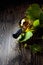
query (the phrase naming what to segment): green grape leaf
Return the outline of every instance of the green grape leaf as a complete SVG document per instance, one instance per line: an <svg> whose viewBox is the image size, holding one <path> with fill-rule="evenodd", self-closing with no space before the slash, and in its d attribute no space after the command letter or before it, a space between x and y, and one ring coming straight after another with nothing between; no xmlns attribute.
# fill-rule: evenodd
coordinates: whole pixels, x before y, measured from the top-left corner
<svg viewBox="0 0 43 65"><path fill-rule="evenodd" d="M36 27L40 25L39 19L38 19L33 22L33 26Z"/></svg>
<svg viewBox="0 0 43 65"><path fill-rule="evenodd" d="M40 17L40 13L42 12L38 4L33 4L26 10L25 14L27 18L28 17L30 19L34 20Z"/></svg>
<svg viewBox="0 0 43 65"><path fill-rule="evenodd" d="M33 35L34 34L30 31L29 31L25 33L25 36L18 40L21 42L24 42L31 38Z"/></svg>

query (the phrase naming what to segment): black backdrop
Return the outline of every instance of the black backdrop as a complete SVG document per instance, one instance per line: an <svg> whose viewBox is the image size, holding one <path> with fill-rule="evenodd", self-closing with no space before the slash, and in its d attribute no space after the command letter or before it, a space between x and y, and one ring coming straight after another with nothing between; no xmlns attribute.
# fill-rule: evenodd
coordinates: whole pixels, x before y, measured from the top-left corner
<svg viewBox="0 0 43 65"><path fill-rule="evenodd" d="M0 0L0 11L5 10L3 9L11 5L11 6L14 5L12 6L17 6L20 5L18 6L23 5L35 3L39 3L37 4L42 5L43 4L43 0Z"/></svg>
<svg viewBox="0 0 43 65"><path fill-rule="evenodd" d="M34 3L43 4L43 0L0 0L0 5L1 7L5 6L3 7L10 5L17 5L26 4L30 4Z"/></svg>

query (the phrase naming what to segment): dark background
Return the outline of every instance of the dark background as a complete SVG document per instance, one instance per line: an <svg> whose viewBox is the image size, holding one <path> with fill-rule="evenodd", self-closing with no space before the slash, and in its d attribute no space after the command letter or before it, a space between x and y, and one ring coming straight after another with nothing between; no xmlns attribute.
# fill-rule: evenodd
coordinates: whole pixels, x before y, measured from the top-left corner
<svg viewBox="0 0 43 65"><path fill-rule="evenodd" d="M10 5L14 5L15 6L25 4L23 5L28 4L37 3L41 5L42 3L43 5L43 0L0 0L0 8L2 8L6 7Z"/></svg>

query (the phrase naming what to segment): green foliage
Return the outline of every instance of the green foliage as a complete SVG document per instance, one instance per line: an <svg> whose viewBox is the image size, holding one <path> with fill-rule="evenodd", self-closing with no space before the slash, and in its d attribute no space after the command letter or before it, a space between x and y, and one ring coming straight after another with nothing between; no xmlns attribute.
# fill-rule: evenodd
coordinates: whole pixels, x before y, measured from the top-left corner
<svg viewBox="0 0 43 65"><path fill-rule="evenodd" d="M38 30L38 26L41 27L39 26L43 27L43 12L39 6L38 4L32 4L26 11L25 13L26 17L28 20L32 20L33 23L31 24L33 24L32 27L29 31L25 32L23 36L21 33L21 39L20 37L19 42L24 42L31 38L33 35L33 33L37 27ZM40 45L32 43L34 44L32 45L30 45L30 49L31 49L33 53L41 52L42 48ZM26 47L28 45L26 44L23 46ZM43 35L42 38L43 40ZM38 34L37 33L37 35L38 35Z"/></svg>
<svg viewBox="0 0 43 65"><path fill-rule="evenodd" d="M36 27L40 25L39 20L38 18L37 21L36 19L33 23L33 26Z"/></svg>
<svg viewBox="0 0 43 65"><path fill-rule="evenodd" d="M31 49L33 53L41 52L42 49L40 45L36 44L34 44L30 46L30 50Z"/></svg>
<svg viewBox="0 0 43 65"><path fill-rule="evenodd" d="M32 4L26 11L25 16L26 14L26 18L27 17L30 19L34 20L39 18L40 16L41 10L38 4Z"/></svg>
<svg viewBox="0 0 43 65"><path fill-rule="evenodd" d="M21 42L24 42L31 38L33 35L34 34L30 31L28 32L26 32L24 36L20 37L22 38L18 40Z"/></svg>

